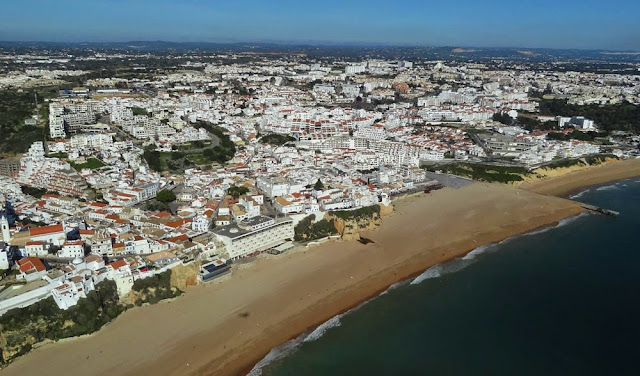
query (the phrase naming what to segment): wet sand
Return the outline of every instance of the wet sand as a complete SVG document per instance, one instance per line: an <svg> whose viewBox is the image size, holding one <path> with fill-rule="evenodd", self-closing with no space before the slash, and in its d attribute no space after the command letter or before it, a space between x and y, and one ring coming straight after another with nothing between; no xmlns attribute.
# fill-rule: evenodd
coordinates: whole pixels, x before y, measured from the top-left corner
<svg viewBox="0 0 640 376"><path fill-rule="evenodd" d="M250 266L235 269L230 278L189 289L186 294L172 301L129 310L96 334L41 347L18 359L4 371L3 375L39 374L45 369L48 374L81 375L227 375L244 374L272 348L385 290L389 285L417 274L434 265L465 254L479 246L555 223L564 218L578 214L583 210L572 201L546 196L504 185L476 183L458 190L445 189L396 201L394 214L384 219L381 227L364 235L374 242L366 245L356 242L331 242L315 247L278 256L266 256Z"/></svg>

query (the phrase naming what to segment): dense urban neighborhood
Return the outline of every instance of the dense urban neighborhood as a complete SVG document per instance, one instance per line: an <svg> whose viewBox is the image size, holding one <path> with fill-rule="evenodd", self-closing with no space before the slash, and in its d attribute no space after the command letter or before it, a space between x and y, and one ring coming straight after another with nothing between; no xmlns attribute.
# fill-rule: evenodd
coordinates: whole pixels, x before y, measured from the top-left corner
<svg viewBox="0 0 640 376"><path fill-rule="evenodd" d="M0 48L0 95L3 99L0 119L0 323L14 322L17 310L48 302L63 310L92 310L100 304L89 305L98 290L118 301L139 305L179 295L180 291L168 283L173 268L189 275L184 284L205 283L223 275L232 276L233 268L264 253L276 255L313 243L352 235L348 227L368 221L374 223L391 210L394 198L444 187L456 188L477 180L512 184L531 176L536 168L599 164L607 160L637 157L640 140L640 63L634 60L603 64L596 60L544 62L534 60L535 52L523 51L520 59L464 57L464 52L451 52L461 58L425 58L414 52L394 57L384 53L279 51L139 51L134 48L57 48L6 46ZM56 329L52 339L95 331L100 327L88 325L76 331ZM25 344L12 346L10 337L2 362L28 351ZM101 311L105 323L122 310ZM151 297L149 291L163 291Z"/></svg>

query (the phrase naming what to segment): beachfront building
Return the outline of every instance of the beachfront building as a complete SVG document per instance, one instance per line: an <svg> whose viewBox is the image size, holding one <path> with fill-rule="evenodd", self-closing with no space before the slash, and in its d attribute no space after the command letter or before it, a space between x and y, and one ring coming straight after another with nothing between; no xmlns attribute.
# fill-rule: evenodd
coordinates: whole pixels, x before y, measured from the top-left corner
<svg viewBox="0 0 640 376"><path fill-rule="evenodd" d="M134 280L132 272L128 263L125 260L121 259L106 265L106 277L112 280L116 283L117 292L119 297L123 297L132 290Z"/></svg>
<svg viewBox="0 0 640 376"><path fill-rule="evenodd" d="M54 300L60 309L66 310L72 306L76 305L80 298L86 298L87 293L95 289L95 286L92 277L88 275L75 275L67 280L62 282L51 291Z"/></svg>
<svg viewBox="0 0 640 376"><path fill-rule="evenodd" d="M294 232L293 221L289 219L276 221L272 218L264 216L258 216L243 220L243 221L218 228L213 231L219 240L225 245L227 253L230 259L235 259L249 255L259 253L284 243L294 238Z"/></svg>

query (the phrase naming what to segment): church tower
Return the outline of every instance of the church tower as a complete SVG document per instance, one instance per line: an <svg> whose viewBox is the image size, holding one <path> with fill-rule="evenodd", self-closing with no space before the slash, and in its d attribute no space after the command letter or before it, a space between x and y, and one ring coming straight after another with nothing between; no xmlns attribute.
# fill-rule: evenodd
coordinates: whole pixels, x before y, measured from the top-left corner
<svg viewBox="0 0 640 376"><path fill-rule="evenodd" d="M1 216L0 219L0 228L2 236L2 240L8 243L10 239L9 224L7 219L6 216Z"/></svg>

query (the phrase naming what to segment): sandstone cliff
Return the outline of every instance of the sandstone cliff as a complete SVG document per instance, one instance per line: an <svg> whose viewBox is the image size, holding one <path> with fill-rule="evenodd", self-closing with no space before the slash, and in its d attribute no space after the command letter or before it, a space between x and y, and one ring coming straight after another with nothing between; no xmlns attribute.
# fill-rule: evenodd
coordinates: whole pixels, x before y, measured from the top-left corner
<svg viewBox="0 0 640 376"><path fill-rule="evenodd" d="M198 283L197 278L198 271L201 264L195 262L188 265L179 265L173 268L172 267L172 271L170 281L171 286L177 288L182 291L186 291L187 287L195 285Z"/></svg>
<svg viewBox="0 0 640 376"><path fill-rule="evenodd" d="M327 213L325 216L326 219L332 222L343 240L356 240L360 239L360 233L372 230L378 227L382 222L382 217L390 215L393 211L393 205L386 206L381 204L359 209L351 211L339 211Z"/></svg>

